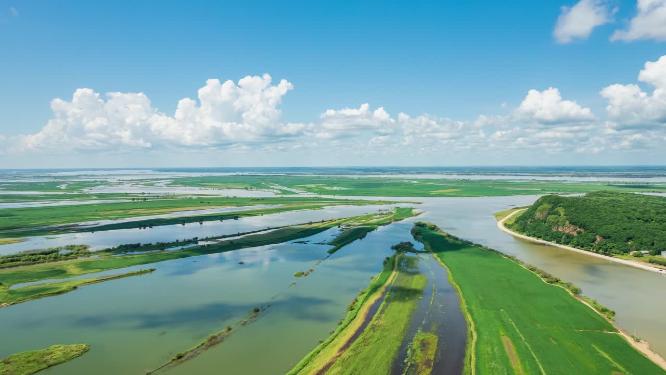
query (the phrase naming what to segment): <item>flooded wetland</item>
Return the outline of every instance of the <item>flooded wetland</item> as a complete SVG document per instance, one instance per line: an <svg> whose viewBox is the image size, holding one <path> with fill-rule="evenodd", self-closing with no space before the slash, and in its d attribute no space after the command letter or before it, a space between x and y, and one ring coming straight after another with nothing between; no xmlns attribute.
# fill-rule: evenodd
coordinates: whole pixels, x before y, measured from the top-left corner
<svg viewBox="0 0 666 375"><path fill-rule="evenodd" d="M194 249L192 254L96 270L63 274L24 283L7 282L15 268L0 269L0 280L10 291L52 283L125 274L150 269L148 273L85 284L61 294L45 296L0 308L0 357L59 344L87 344L90 349L79 357L42 371L51 374L84 374L153 373L180 374L217 372L262 374L307 373L321 364L317 372L343 373L374 356L374 340L381 337L393 352L381 360L387 374L422 373L463 374L475 339L454 275L412 235L415 222L429 222L455 236L513 256L582 289L582 294L615 311L616 326L647 341L657 354L666 355L666 323L654 311L666 311L666 277L584 255L519 240L497 228L494 212L532 204L539 196L522 194L501 196L429 197L368 196L367 204L334 204L230 219L31 236L0 245L0 255L23 254L27 251L83 245L92 253L83 258L58 260L81 270L90 262L164 254ZM166 215L139 215L122 219L98 221L94 226L165 217L173 218L280 207L268 204L175 211ZM305 226L327 225L318 229L250 245L239 245L247 235L262 238L278 229ZM39 199L28 202L8 204L0 210L40 208ZM413 214L383 220L396 207L414 207ZM132 183L130 194L141 193L152 186ZM393 250L394 244L411 243L415 248L406 252ZM374 293L374 305L363 307L359 298ZM109 257L108 249L122 245L130 249ZM18 267L50 270L51 262ZM386 278L372 290L366 289L382 272ZM385 269L388 259L397 258L395 269ZM81 205L95 205L99 202L86 196ZM294 367L308 355L306 366ZM382 319L394 322L382 327ZM97 185L96 194L105 189ZM348 199L360 198L349 193Z"/></svg>

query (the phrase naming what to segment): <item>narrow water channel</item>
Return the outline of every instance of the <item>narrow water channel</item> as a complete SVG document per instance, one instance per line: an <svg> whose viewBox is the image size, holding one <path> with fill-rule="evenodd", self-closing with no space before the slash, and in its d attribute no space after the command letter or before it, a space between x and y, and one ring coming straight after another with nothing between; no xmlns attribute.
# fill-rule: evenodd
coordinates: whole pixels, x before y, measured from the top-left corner
<svg viewBox="0 0 666 375"><path fill-rule="evenodd" d="M463 372L467 333L467 325L461 309L459 297L454 287L450 284L446 269L439 264L432 254L419 254L418 268L420 273L427 277L427 283L424 289L422 298L412 316L409 329L405 336L398 356L394 361L392 368L393 375L409 374L407 359L409 346L418 331L435 333L438 337L437 347L432 374L459 375Z"/></svg>

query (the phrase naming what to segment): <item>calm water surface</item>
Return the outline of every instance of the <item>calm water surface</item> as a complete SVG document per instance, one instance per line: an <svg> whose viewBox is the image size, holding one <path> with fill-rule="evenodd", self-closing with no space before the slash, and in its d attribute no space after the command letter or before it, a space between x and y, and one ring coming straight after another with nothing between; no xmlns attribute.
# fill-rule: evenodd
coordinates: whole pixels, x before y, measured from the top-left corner
<svg viewBox="0 0 666 375"><path fill-rule="evenodd" d="M285 372L332 330L345 313L347 306L381 268L383 259L391 254L390 245L410 239L411 223L403 222L379 229L362 240L344 248L317 266L315 272L304 278L294 278L293 273L311 268L326 255L327 246L316 244L334 237L336 228L309 238L307 244L288 243L254 248L213 255L156 263L155 273L88 286L67 294L0 309L0 356L59 343L89 343L93 349L80 358L44 372L54 374L139 374L156 367L176 354L196 344L212 333L245 318L255 306L269 306L257 321L239 329L227 340L192 361L171 369L169 373L204 373L214 369L224 369L226 373L273 374Z"/></svg>

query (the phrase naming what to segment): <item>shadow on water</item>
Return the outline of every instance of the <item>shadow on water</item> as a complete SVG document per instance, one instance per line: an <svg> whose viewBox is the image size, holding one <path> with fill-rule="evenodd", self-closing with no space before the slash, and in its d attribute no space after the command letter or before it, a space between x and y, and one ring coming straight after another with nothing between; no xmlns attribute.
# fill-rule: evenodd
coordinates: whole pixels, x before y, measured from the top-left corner
<svg viewBox="0 0 666 375"><path fill-rule="evenodd" d="M164 328L180 326L188 326L194 323L207 324L226 320L241 315L258 306L254 304L210 303L199 307L178 309L160 313L153 313L94 316L84 316L71 321L70 325L74 327L98 327L122 325L128 325L135 329L145 329ZM319 321L326 321L336 318L330 313L326 315L324 307L333 302L323 298L294 296L275 300L269 303L270 308L282 308L289 312L290 316L300 320Z"/></svg>

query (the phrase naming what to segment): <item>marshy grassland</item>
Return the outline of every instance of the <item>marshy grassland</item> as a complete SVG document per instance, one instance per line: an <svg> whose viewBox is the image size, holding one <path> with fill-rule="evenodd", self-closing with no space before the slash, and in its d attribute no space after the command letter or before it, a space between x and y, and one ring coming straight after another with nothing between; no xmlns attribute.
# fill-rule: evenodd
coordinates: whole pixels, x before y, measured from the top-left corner
<svg viewBox="0 0 666 375"><path fill-rule="evenodd" d="M353 200L306 197L283 197L261 198L233 197L200 197L146 197L127 202L120 202L58 206L23 207L19 208L0 208L0 240L9 241L14 238L75 232L86 232L103 230L136 228L207 221L229 220L237 217L262 215L287 211L313 209L337 205L364 205L388 203L379 201ZM277 207L268 207L251 210L213 214L190 214L184 217L156 218L95 226L81 226L77 223L105 220L114 220L153 215L171 214L176 212L217 208L255 206L258 205L277 205Z"/></svg>
<svg viewBox="0 0 666 375"><path fill-rule="evenodd" d="M69 345L53 345L43 349L23 352L10 355L0 361L0 375L28 375L33 374L50 367L69 361L82 355L91 348L85 344L71 344Z"/></svg>
<svg viewBox="0 0 666 375"><path fill-rule="evenodd" d="M414 178L377 176L288 175L238 175L234 176L203 176L176 178L170 183L174 186L183 186L220 188L272 189L284 194L295 194L296 191L324 195L347 196L410 197L463 197L486 196L530 195L552 193L583 193L600 190L623 191L662 192L666 191L666 184L625 184L597 182L575 182L526 180L522 181L493 179Z"/></svg>
<svg viewBox="0 0 666 375"><path fill-rule="evenodd" d="M576 298L570 289L542 277L518 262L497 252L448 235L432 224L417 223L413 230L414 237L423 243L426 249L433 252L447 269L452 280L458 288L468 320L470 337L465 370L466 374L572 374L576 373L595 374L662 374L666 372L627 342L609 320Z"/></svg>
<svg viewBox="0 0 666 375"><path fill-rule="evenodd" d="M0 306L5 306L51 295L60 294L73 290L79 286L114 279L106 277L69 281L65 279L76 276L170 260L280 243L305 238L335 227L350 228L357 226L372 227L376 228L415 215L416 211L410 208L397 208L393 210L339 219L289 226L227 239L177 250L154 250L142 252L137 254L131 253L131 247L119 252L115 249L95 252L93 257L86 253L84 257L5 268L0 269ZM37 285L15 287L18 284L29 283L51 279L62 279ZM341 230L340 236L344 235L345 230ZM130 273L125 276L131 276L137 273Z"/></svg>
<svg viewBox="0 0 666 375"><path fill-rule="evenodd" d="M290 374L315 374L319 373L336 374L390 374L393 362L398 354L413 313L422 295L426 282L426 277L418 272L418 257L399 253L395 258L395 270L392 277L388 277L387 261L383 272L372 282L367 292L355 300L350 307L350 311L334 333L290 371ZM379 289L381 280L387 283L384 297L376 312L371 316L358 314L359 309L367 305L370 291ZM370 319L366 326L362 326L364 319Z"/></svg>

